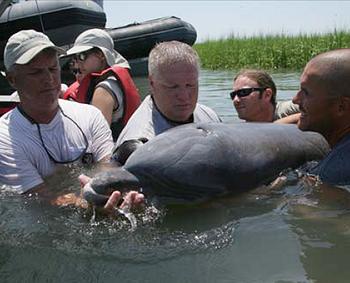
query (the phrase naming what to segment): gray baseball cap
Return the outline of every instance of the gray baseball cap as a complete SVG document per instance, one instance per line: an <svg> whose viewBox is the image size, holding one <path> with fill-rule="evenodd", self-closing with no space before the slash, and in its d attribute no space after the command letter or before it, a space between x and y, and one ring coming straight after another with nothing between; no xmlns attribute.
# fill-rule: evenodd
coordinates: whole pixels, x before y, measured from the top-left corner
<svg viewBox="0 0 350 283"><path fill-rule="evenodd" d="M7 71L15 64L26 64L30 62L35 56L43 50L49 48L53 48L59 53L64 53L65 51L61 48L54 45L46 35L40 32L33 30L22 30L12 35L8 40L4 50L4 64Z"/></svg>
<svg viewBox="0 0 350 283"><path fill-rule="evenodd" d="M67 51L67 56L76 54L84 52L89 50L93 48L99 48L103 53L109 66L117 65L126 68L130 68L127 60L120 54L114 50L114 44L113 40L109 34L105 31L101 29L89 29L80 34L76 39L72 48Z"/></svg>

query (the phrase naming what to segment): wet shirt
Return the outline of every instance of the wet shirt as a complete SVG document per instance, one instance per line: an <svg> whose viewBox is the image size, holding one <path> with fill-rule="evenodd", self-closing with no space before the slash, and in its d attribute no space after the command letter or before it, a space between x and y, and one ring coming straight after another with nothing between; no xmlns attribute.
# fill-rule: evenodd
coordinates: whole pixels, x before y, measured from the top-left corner
<svg viewBox="0 0 350 283"><path fill-rule="evenodd" d="M121 133L117 141L116 146L118 146L124 142L124 141L142 138L150 139L159 134L165 131L178 125L171 122L164 117L158 110L155 106L152 99L149 94L144 100L137 110L134 113ZM193 123L204 122L221 122L221 121L217 114L210 108L206 106L197 103L196 107L193 114Z"/></svg>
<svg viewBox="0 0 350 283"><path fill-rule="evenodd" d="M281 101L277 102L276 107L274 113L273 121L295 114L300 112L299 107L298 105L289 100L290 101Z"/></svg>
<svg viewBox="0 0 350 283"><path fill-rule="evenodd" d="M56 171L58 164L51 160L46 150L50 153L52 157L61 162L62 161L72 160L86 149L86 153L89 153L94 161L98 161L109 155L113 147L113 142L111 132L108 124L101 112L93 106L64 100L59 100L60 109L49 124L40 124L40 134L37 125L30 122L17 108L7 113L0 118L0 183L7 185L21 194L32 188L44 182L43 178L50 175Z"/></svg>
<svg viewBox="0 0 350 283"><path fill-rule="evenodd" d="M334 148L330 151L328 155L313 168L312 168L310 173L318 175L323 182L333 185L350 185L350 132L338 142Z"/></svg>

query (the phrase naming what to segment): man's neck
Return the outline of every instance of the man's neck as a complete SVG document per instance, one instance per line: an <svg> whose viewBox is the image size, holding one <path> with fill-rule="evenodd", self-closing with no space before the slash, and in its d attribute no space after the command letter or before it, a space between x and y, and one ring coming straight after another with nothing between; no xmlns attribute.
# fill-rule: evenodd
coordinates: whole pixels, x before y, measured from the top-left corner
<svg viewBox="0 0 350 283"><path fill-rule="evenodd" d="M47 124L51 122L59 109L58 105L52 109L42 109L38 110L34 108L28 107L27 106L20 103L18 107L22 115L32 123L45 124Z"/></svg>
<svg viewBox="0 0 350 283"><path fill-rule="evenodd" d="M274 117L274 106L270 103L267 108L265 107L261 108L261 111L257 113L257 114L252 121L247 120L247 122L272 122Z"/></svg>
<svg viewBox="0 0 350 283"><path fill-rule="evenodd" d="M172 124L173 125L180 125L189 123L193 123L194 122L194 118L193 114L191 115L190 116L187 120L183 121L175 121L170 119L164 114L161 111L156 104L156 103L152 96L151 97L153 104L157 110L164 119L168 121L168 123Z"/></svg>
<svg viewBox="0 0 350 283"><path fill-rule="evenodd" d="M345 127L334 131L328 136L325 137L329 144L331 148L334 148L346 135L350 134L350 125L349 125Z"/></svg>

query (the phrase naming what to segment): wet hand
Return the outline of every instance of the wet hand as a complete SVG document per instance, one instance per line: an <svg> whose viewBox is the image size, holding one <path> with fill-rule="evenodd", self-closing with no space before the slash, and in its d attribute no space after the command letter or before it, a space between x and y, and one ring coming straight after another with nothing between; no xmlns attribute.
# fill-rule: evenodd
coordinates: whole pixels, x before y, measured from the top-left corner
<svg viewBox="0 0 350 283"><path fill-rule="evenodd" d="M113 191L109 194L107 189L106 194L97 193L91 185L92 178L85 175L80 175L79 177L80 183L82 187L82 195L89 203L99 207L103 207L104 212L113 212L118 205L122 209L130 209L138 207L144 204L144 195L136 191L130 191L126 193L123 197L121 192L117 190Z"/></svg>

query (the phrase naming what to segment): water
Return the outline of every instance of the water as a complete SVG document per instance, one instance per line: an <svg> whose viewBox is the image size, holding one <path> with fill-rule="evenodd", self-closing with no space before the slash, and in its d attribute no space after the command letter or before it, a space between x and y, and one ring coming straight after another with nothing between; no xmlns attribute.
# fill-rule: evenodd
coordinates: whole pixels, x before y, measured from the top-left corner
<svg viewBox="0 0 350 283"><path fill-rule="evenodd" d="M94 221L91 211L68 207L53 207L35 196L19 196L3 190L0 194L0 282L232 282L348 282L350 276L349 263L350 230L349 193L344 190L318 185L312 185L300 178L298 171L284 172L285 183L275 190L265 186L235 197L228 197L197 205L182 207L156 208L150 205L143 213L136 214L132 221L123 216L113 219L97 217ZM228 95L231 88L233 72L222 72L202 71L200 79L200 102L208 105L218 112L225 122L233 123L239 121ZM50 188L67 192L80 190L77 177L81 172L92 174L84 169L71 166L50 182ZM299 74L274 74L278 89L278 99L291 99L298 87ZM147 79L137 77L136 82L144 97L147 92Z"/></svg>

